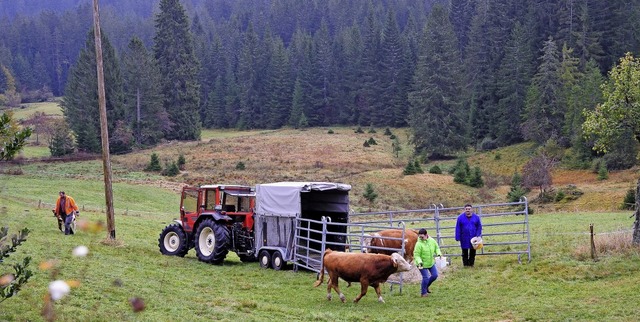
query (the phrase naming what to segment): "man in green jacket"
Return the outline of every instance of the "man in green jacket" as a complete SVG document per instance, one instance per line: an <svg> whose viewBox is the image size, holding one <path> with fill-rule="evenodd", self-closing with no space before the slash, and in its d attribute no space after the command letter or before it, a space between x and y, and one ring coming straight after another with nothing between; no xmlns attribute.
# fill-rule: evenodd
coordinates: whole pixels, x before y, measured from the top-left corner
<svg viewBox="0 0 640 322"><path fill-rule="evenodd" d="M429 287L438 277L438 272L435 263L435 256L442 256L440 249L436 241L428 235L426 229L423 228L419 230L418 236L419 238L414 249L414 257L415 263L419 270L422 276L421 293L421 297L426 297L430 292Z"/></svg>

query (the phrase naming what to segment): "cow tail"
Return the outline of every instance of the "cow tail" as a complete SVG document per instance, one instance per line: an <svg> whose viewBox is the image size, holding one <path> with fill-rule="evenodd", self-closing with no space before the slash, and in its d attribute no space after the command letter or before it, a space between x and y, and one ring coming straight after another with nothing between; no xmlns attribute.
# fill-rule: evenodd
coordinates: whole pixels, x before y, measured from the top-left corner
<svg viewBox="0 0 640 322"><path fill-rule="evenodd" d="M314 287L317 287L323 283L324 275L324 258L326 255L326 251L323 255L321 264L320 275L320 279L318 280L314 283Z"/></svg>

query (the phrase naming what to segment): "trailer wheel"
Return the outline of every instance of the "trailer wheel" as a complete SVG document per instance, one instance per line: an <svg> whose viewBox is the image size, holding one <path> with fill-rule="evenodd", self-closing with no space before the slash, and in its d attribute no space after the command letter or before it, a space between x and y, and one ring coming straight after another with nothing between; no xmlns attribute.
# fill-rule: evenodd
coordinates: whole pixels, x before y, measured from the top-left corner
<svg viewBox="0 0 640 322"><path fill-rule="evenodd" d="M215 222L211 219L206 219L198 226L195 238L195 247L197 256L200 261L213 264L222 264L228 252L230 233L228 228L221 224Z"/></svg>
<svg viewBox="0 0 640 322"><path fill-rule="evenodd" d="M285 267L286 263L284 260L282 255L280 251L275 251L272 256L272 261L271 259L272 266L274 270L281 270Z"/></svg>
<svg viewBox="0 0 640 322"><path fill-rule="evenodd" d="M163 229L159 236L158 243L161 253L165 255L176 256L184 257L187 253L189 249L185 232L181 226L177 224L170 224Z"/></svg>
<svg viewBox="0 0 640 322"><path fill-rule="evenodd" d="M268 250L263 250L261 251L260 252L258 258L260 265L261 268L265 268L266 269L270 268L271 262L271 255Z"/></svg>

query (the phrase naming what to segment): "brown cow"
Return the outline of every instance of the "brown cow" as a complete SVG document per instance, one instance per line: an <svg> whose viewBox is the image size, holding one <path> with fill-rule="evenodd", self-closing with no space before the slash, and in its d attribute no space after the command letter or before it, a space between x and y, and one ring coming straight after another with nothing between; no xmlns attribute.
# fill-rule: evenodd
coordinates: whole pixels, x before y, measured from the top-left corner
<svg viewBox="0 0 640 322"><path fill-rule="evenodd" d="M391 274L398 272L409 271L411 266L399 253L393 253L393 255L358 253L333 252L331 249L327 249L324 254L320 272L320 278L315 282L314 286L316 287L323 283L325 268L329 276L327 290L327 299L331 300L332 297L331 292L332 287L338 294L343 304L346 300L344 295L340 290L338 284L338 279L341 278L349 283L354 282L360 282L361 286L361 293L353 300L356 304L367 292L369 286L373 287L377 293L379 302L384 302L381 295L380 284L385 282Z"/></svg>
<svg viewBox="0 0 640 322"><path fill-rule="evenodd" d="M402 229L386 229L372 234L363 241L363 251L367 253L374 253L390 255L402 248ZM410 264L413 260L413 254L416 243L418 239L418 234L414 231L409 229L405 229L404 241L405 245L405 252L404 257ZM378 247L391 248L397 250L391 250L376 248Z"/></svg>

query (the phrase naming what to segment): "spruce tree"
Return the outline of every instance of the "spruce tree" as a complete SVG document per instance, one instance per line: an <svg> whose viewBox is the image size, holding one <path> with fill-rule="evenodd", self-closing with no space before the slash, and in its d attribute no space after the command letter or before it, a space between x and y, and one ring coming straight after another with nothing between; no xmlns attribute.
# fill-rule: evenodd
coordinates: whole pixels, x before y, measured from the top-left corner
<svg viewBox="0 0 640 322"><path fill-rule="evenodd" d="M194 46L190 29L189 20L184 9L179 0L160 0L159 12L155 18L154 54L159 67L162 82L161 86L162 92L165 96L164 107L173 125L166 135L166 139L189 140L200 139L201 127L199 113L200 105L200 86L198 80L200 66L194 52Z"/></svg>
<svg viewBox="0 0 640 322"><path fill-rule="evenodd" d="M78 150L93 153L100 153L102 149L99 111L94 31L90 30L87 34L85 45L81 51L77 63L70 70L70 74L65 91L65 95L61 104L63 114L67 123L75 134ZM119 63L117 59L115 51L105 33L101 32L105 83L107 119L111 153L122 152L131 147L114 142L114 135L116 131L116 124L124 119L123 86Z"/></svg>
<svg viewBox="0 0 640 322"><path fill-rule="evenodd" d="M458 57L457 47L453 30L443 7L439 4L434 6L425 27L423 40L424 44L419 59L414 78L413 89L409 94L410 110L409 122L413 136L413 141L417 152L446 154L461 150L466 146L465 124L460 95L462 89L460 84L461 76L458 66L459 62L453 57Z"/></svg>
<svg viewBox="0 0 640 322"><path fill-rule="evenodd" d="M161 83L159 70L155 61L139 38L133 37L129 43L126 51L122 56L124 91L124 112L126 123L132 129L135 140L138 145L154 145L164 136L163 130L169 130L172 125L163 106L163 97L160 87Z"/></svg>

